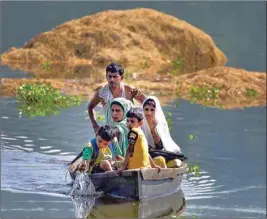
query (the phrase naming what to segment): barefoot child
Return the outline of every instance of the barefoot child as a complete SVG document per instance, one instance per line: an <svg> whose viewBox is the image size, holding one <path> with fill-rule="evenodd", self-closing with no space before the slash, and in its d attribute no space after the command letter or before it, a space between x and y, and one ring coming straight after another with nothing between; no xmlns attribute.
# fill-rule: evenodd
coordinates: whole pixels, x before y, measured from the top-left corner
<svg viewBox="0 0 267 219"><path fill-rule="evenodd" d="M123 157L121 156L121 152L119 147L118 144L111 144L115 136L115 130L111 127L108 125L107 125L100 127L100 128L97 134L97 137L91 140L84 148L82 154L82 163L81 163L76 167L74 171L78 170L83 171L89 171L92 173L99 173L107 171L112 171L112 164L114 163L113 159L114 157L118 160L123 160Z"/></svg>

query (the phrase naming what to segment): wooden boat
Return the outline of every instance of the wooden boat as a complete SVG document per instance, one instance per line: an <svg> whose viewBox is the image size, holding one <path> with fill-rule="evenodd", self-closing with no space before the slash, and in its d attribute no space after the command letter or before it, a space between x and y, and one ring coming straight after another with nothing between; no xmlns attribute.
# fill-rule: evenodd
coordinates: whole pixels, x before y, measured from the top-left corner
<svg viewBox="0 0 267 219"><path fill-rule="evenodd" d="M87 209L79 209L77 210L87 214L88 215L83 215L87 218L154 218L166 216L178 216L182 214L186 206L186 202L182 190L177 191L179 192L159 198L147 200L148 201L131 201L109 197L106 196L95 199L93 204L85 206ZM87 203L89 198L86 198Z"/></svg>
<svg viewBox="0 0 267 219"><path fill-rule="evenodd" d="M187 166L185 162L181 167L177 168L162 168L158 173L158 169L152 168L141 169L127 170L123 171L119 177L116 171L112 171L103 173L91 174L88 173L90 178L96 189L96 191L102 191L104 194L117 197L134 200L147 200L156 198L161 197L172 194L180 190L183 175L187 170ZM73 179L74 179L79 172L74 173L76 174L71 174Z"/></svg>

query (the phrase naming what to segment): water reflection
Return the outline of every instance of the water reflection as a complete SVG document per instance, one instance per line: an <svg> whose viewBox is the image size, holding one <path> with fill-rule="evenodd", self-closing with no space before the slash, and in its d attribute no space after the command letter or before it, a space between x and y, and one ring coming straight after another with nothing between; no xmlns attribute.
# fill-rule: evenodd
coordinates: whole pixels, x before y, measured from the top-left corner
<svg viewBox="0 0 267 219"><path fill-rule="evenodd" d="M179 192L160 198L144 201L131 201L109 197L105 196L97 198L93 196L83 196L75 197L72 199L75 211L76 218L145 218L171 216L177 216L181 215L185 208L186 203L182 189Z"/></svg>

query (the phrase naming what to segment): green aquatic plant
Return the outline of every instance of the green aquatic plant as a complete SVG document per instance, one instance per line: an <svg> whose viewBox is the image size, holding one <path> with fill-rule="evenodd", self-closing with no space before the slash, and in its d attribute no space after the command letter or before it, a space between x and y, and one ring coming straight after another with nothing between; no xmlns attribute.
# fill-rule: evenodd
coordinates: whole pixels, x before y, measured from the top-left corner
<svg viewBox="0 0 267 219"><path fill-rule="evenodd" d="M52 87L50 83L49 84L43 83L25 83L17 90L16 100L19 104L19 108L23 114L30 116L28 117L43 116L49 116L53 114L55 115L59 114L60 110L63 108L67 109L73 106L79 106L81 102L80 98L76 96L65 96L61 94L58 90Z"/></svg>
<svg viewBox="0 0 267 219"><path fill-rule="evenodd" d="M199 177L200 175L200 168L198 164L193 164L195 165L188 165L188 173L192 173L196 176Z"/></svg>
<svg viewBox="0 0 267 219"><path fill-rule="evenodd" d="M103 122L105 119L105 115L100 113L96 111L94 111L94 114L96 121L101 122ZM85 119L88 120L89 120L89 118L88 111L85 111Z"/></svg>
<svg viewBox="0 0 267 219"><path fill-rule="evenodd" d="M96 111L95 112L95 117L97 121L102 122L105 120L105 115L100 113Z"/></svg>
<svg viewBox="0 0 267 219"><path fill-rule="evenodd" d="M176 75L181 72L182 69L184 64L183 62L183 58L182 57L178 57L177 59L172 61L172 70L168 73L175 76Z"/></svg>
<svg viewBox="0 0 267 219"><path fill-rule="evenodd" d="M169 130L171 133L173 121L172 117L172 113L171 112L167 112L165 115L166 120L168 125Z"/></svg>
<svg viewBox="0 0 267 219"><path fill-rule="evenodd" d="M205 86L194 86L194 85L190 88L189 93L189 95L191 100L190 103L194 103L197 101L203 101L206 103L212 103L212 105L216 104L218 101L219 100L220 88L212 88Z"/></svg>
<svg viewBox="0 0 267 219"><path fill-rule="evenodd" d="M246 93L245 91L246 96L250 97L250 98L258 96L259 94L256 90L252 89L246 88Z"/></svg>
<svg viewBox="0 0 267 219"><path fill-rule="evenodd" d="M188 134L188 139L191 140L197 139L196 138L196 136L192 134L190 134L189 136Z"/></svg>
<svg viewBox="0 0 267 219"><path fill-rule="evenodd" d="M47 71L50 71L52 69L52 65L50 61L48 60L44 61L41 65L41 68Z"/></svg>

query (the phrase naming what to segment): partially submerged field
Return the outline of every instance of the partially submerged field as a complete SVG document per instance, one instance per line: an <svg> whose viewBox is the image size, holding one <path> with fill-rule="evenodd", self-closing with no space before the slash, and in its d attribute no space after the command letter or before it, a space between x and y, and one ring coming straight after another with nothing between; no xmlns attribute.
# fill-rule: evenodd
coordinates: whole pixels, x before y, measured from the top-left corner
<svg viewBox="0 0 267 219"><path fill-rule="evenodd" d="M222 107L229 109L251 106L266 106L266 72L250 72L243 69L224 67L227 59L221 50L217 48L210 36L186 22L160 12L149 9L135 9L129 10L107 11L69 21L35 37L27 42L20 48L11 48L1 55L1 65L7 65L13 69L31 73L34 78L24 79L15 79L1 78L1 96L14 96L20 85L28 81L50 83L65 94L79 95L89 100L96 89L105 82L105 66L113 61L121 63L125 68L125 81L130 84L139 88L145 93L159 96L162 102L170 101L178 97L209 106Z"/></svg>

